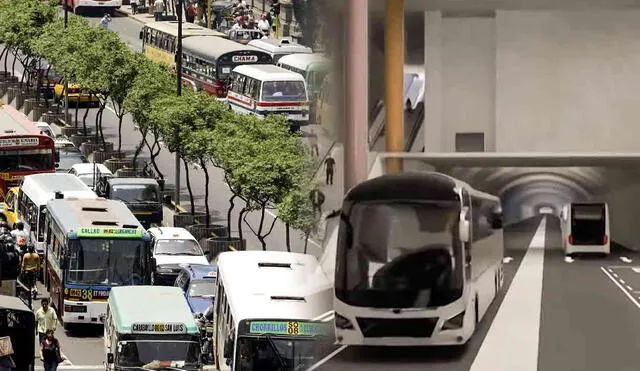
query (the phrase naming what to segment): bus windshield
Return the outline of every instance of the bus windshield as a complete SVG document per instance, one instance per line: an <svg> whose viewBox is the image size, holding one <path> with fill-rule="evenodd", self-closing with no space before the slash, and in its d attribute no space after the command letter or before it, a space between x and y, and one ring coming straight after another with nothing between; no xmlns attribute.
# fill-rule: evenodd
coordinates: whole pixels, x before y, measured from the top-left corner
<svg viewBox="0 0 640 371"><path fill-rule="evenodd" d="M84 284L96 284L125 285L142 284L143 271L145 252L145 246L143 240L111 239L79 239L70 241L70 249L71 253L67 279L67 283Z"/></svg>
<svg viewBox="0 0 640 371"><path fill-rule="evenodd" d="M314 364L321 360L329 349L331 343L327 338L313 339L288 338L265 335L267 336L254 337L242 336L238 338L238 352L236 358L236 364L233 370L240 371L265 370L289 371L309 369Z"/></svg>
<svg viewBox="0 0 640 371"><path fill-rule="evenodd" d="M367 202L354 204L349 217L342 220L338 245L338 262L336 270L336 295L348 304L358 306L388 308L425 308L446 305L461 297L463 285L462 248L456 234L460 209L459 202L442 201L434 202L387 202L383 203Z"/></svg>
<svg viewBox="0 0 640 371"><path fill-rule="evenodd" d="M53 149L29 149L27 150L8 150L0 151L0 171L4 172L17 171L37 171L50 170L54 169L53 162Z"/></svg>
<svg viewBox="0 0 640 371"><path fill-rule="evenodd" d="M127 203L160 202L158 187L154 185L134 184L128 184L126 185L121 185L113 186L112 192L112 196L114 199L118 199Z"/></svg>
<svg viewBox="0 0 640 371"><path fill-rule="evenodd" d="M304 101L307 99L304 81L264 81L262 88L262 101L285 101L287 102Z"/></svg>
<svg viewBox="0 0 640 371"><path fill-rule="evenodd" d="M182 367L192 369L197 367L199 359L200 347L198 341L174 340L157 340L131 340L118 342L116 363L121 366L126 367L141 367L148 365L145 369L154 369L153 364L155 360L158 364L164 361L173 361L177 365L172 367ZM162 368L159 364L157 367Z"/></svg>

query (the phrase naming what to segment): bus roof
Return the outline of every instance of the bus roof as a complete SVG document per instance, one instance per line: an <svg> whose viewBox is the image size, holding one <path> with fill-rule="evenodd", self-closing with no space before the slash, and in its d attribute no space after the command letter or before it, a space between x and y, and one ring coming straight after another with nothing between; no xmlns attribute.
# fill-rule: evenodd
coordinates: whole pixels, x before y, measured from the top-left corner
<svg viewBox="0 0 640 371"><path fill-rule="evenodd" d="M94 199L99 197L86 184L73 174L63 173L47 173L45 174L36 174L25 176L21 187L23 192L28 195L37 206L44 206L49 201L55 198L55 193L59 191L66 197L86 199Z"/></svg>
<svg viewBox="0 0 640 371"><path fill-rule="evenodd" d="M47 204L48 213L59 223L66 233L84 233L81 229L91 229L85 233L87 237L104 237L105 230L111 230L126 229L132 231L129 236L137 238L144 234L144 229L140 223L124 203L120 201L99 198L94 200L84 199L58 199L50 200Z"/></svg>
<svg viewBox="0 0 640 371"><path fill-rule="evenodd" d="M12 106L0 103L0 130L1 128L0 136L6 135L27 134L39 135L40 131L33 122L29 120L26 116L14 108Z"/></svg>
<svg viewBox="0 0 640 371"><path fill-rule="evenodd" d="M317 53L312 54L300 53L297 53L284 56L278 60L278 63L286 65L302 70L306 70L309 66L309 65L317 63L322 64L326 64L329 68L329 61L325 58L323 54Z"/></svg>
<svg viewBox="0 0 640 371"><path fill-rule="evenodd" d="M22 300L17 297L4 295L0 295L0 309L6 309L18 311L33 312Z"/></svg>
<svg viewBox="0 0 640 371"><path fill-rule="evenodd" d="M266 51L270 53L283 53L287 54L300 53L305 53L309 54L313 53L313 49L306 46L300 44L294 43L286 39L279 40L271 39L256 39L251 41L247 44Z"/></svg>
<svg viewBox="0 0 640 371"><path fill-rule="evenodd" d="M108 302L118 333L135 333L134 324L183 324L186 328L186 332L191 334L198 333L198 328L190 308L180 287L164 286L124 286L112 288L109 295ZM148 333L150 331L142 331Z"/></svg>
<svg viewBox="0 0 640 371"><path fill-rule="evenodd" d="M305 81L303 76L298 73L290 71L274 65L266 65L241 65L234 68L233 71L262 81Z"/></svg>
<svg viewBox="0 0 640 371"><path fill-rule="evenodd" d="M217 258L218 279L222 281L234 321L238 324L240 320L253 319L287 319L312 320L324 315L333 309L333 293L331 283L324 273L315 257L311 255L276 251L239 251L235 252L223 252Z"/></svg>
<svg viewBox="0 0 640 371"><path fill-rule="evenodd" d="M197 56L207 60L216 60L223 55L229 53L244 51L248 51L267 54L262 50L249 45L244 45L224 38L213 36L194 36L183 40L183 51Z"/></svg>
<svg viewBox="0 0 640 371"><path fill-rule="evenodd" d="M183 22L182 34L183 38L194 36L206 36L204 35L222 37L226 38L228 36L221 32L210 29L195 24ZM178 21L162 21L160 22L153 22L145 24L145 28L153 29L172 36L177 38L178 30Z"/></svg>

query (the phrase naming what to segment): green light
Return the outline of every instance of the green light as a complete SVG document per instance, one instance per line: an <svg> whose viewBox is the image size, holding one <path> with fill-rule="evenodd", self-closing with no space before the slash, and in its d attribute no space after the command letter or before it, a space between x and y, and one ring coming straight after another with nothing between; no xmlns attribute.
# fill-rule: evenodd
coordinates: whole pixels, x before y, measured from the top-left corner
<svg viewBox="0 0 640 371"><path fill-rule="evenodd" d="M285 321L252 321L249 326L249 333L254 334L267 334L293 336L307 336L328 335L328 329L327 324L311 322Z"/></svg>
<svg viewBox="0 0 640 371"><path fill-rule="evenodd" d="M78 237L93 238L143 238L143 230L139 229L113 228L101 228L91 227L89 228L80 228L77 234Z"/></svg>

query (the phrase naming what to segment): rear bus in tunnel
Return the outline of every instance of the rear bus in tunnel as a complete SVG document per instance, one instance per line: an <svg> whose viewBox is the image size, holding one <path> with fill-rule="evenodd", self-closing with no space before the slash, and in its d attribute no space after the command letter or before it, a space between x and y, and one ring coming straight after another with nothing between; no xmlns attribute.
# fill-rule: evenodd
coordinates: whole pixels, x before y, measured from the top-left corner
<svg viewBox="0 0 640 371"><path fill-rule="evenodd" d="M606 255L610 254L609 223L609 211L608 204L604 202L593 203L572 203L564 206L561 213L561 220L563 243L566 256L578 253L598 253Z"/></svg>

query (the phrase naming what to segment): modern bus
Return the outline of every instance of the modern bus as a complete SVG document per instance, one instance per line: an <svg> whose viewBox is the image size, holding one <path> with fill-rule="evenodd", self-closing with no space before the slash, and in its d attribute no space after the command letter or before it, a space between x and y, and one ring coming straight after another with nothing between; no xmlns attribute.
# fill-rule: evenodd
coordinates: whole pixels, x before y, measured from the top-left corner
<svg viewBox="0 0 640 371"><path fill-rule="evenodd" d="M239 113L252 114L262 118L269 114L281 114L285 116L294 129L309 123L309 112L310 106L304 77L297 73L289 71L273 65L242 65L235 68L232 72L232 83L227 96L227 100L232 110Z"/></svg>
<svg viewBox="0 0 640 371"><path fill-rule="evenodd" d="M440 173L425 172L382 175L359 184L349 191L343 201L338 232L335 275L335 332L337 343L343 345L401 346L460 345L467 342L502 286L502 261L504 252L501 203L497 197L476 190L465 183Z"/></svg>
<svg viewBox="0 0 640 371"><path fill-rule="evenodd" d="M0 104L0 201L4 200L4 196L9 188L17 186L26 175L41 173L54 173L56 169L56 156L54 140L48 136L40 133L40 131L33 122L29 120L21 113L9 105Z"/></svg>
<svg viewBox="0 0 640 371"><path fill-rule="evenodd" d="M29 232L30 238L39 254L43 257L45 249L44 236L44 224L46 211L45 211L48 201L56 198L69 197L84 199L96 199L98 196L83 182L78 178L71 174L59 173L51 174L37 174L26 176L19 190L17 199L18 205L17 213L20 220L24 222L25 230Z"/></svg>
<svg viewBox="0 0 640 371"><path fill-rule="evenodd" d="M146 24L140 32L139 36L142 41L142 49L144 54L152 60L166 65L170 67L175 67L175 61L177 45L178 25L178 21L163 21L159 22L153 22ZM226 34L194 24L185 22L183 23L182 34L183 39L195 36L213 36L226 38Z"/></svg>
<svg viewBox="0 0 640 371"><path fill-rule="evenodd" d="M66 1L66 6L76 14L79 15L91 9L96 9L102 11L107 11L112 14L116 9L120 9L122 5L122 0L60 0L60 3L65 3Z"/></svg>
<svg viewBox="0 0 640 371"><path fill-rule="evenodd" d="M183 40L183 80L195 90L202 90L219 98L225 98L230 84L232 70L237 66L245 64L273 64L273 59L269 54L259 49L249 46L240 44L224 38L212 36L195 36Z"/></svg>
<svg viewBox="0 0 640 371"><path fill-rule="evenodd" d="M313 255L272 251L222 252L217 259L218 274L215 314L214 350L216 363L219 370L248 371L254 369L254 358L258 350L270 353L270 360L282 370L306 370L327 354L333 346L332 325L332 285Z"/></svg>
<svg viewBox="0 0 640 371"><path fill-rule="evenodd" d="M110 293L104 321L105 370L186 370L193 371L200 370L200 332L181 289L177 287L157 286L139 286L135 287L114 287Z"/></svg>
<svg viewBox="0 0 640 371"><path fill-rule="evenodd" d="M572 203L564 206L561 212L561 227L563 235L563 244L566 256L578 253L596 253L607 255L610 253L610 237L609 210L607 202L586 202L582 203Z"/></svg>
<svg viewBox="0 0 640 371"><path fill-rule="evenodd" d="M103 199L88 200L72 199L56 199L48 202L46 210L45 225L45 239L47 247L45 261L45 285L51 297L52 306L56 309L66 328L71 324L101 324L100 317L106 314L106 301L113 286L148 285L155 263L152 258L149 247L149 236L135 217L123 202Z"/></svg>
<svg viewBox="0 0 640 371"><path fill-rule="evenodd" d="M302 54L298 53L296 54L286 55L279 59L277 66L300 74L305 77L308 92L311 100L315 101L320 92L323 82L329 71L330 67L329 61L321 54L317 53L313 54Z"/></svg>
<svg viewBox="0 0 640 371"><path fill-rule="evenodd" d="M285 38L280 40L270 39L258 39L249 41L248 44L257 48L263 50L271 55L276 64L282 56L300 53L305 54L309 54L313 53L312 48L299 44L293 42Z"/></svg>

